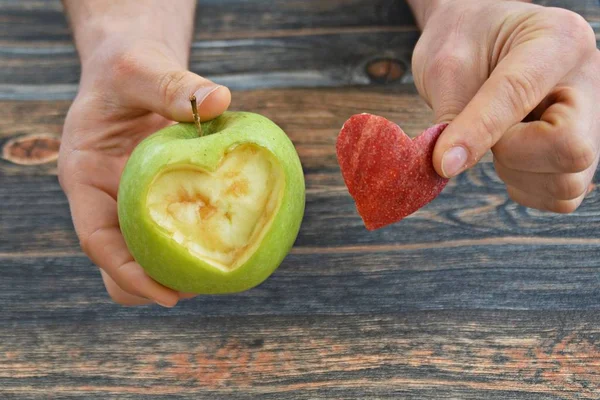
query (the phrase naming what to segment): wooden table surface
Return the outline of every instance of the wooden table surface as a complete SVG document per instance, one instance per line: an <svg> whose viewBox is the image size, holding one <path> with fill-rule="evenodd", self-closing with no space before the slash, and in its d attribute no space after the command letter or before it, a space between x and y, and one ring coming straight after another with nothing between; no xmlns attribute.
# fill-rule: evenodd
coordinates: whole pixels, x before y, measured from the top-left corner
<svg viewBox="0 0 600 400"><path fill-rule="evenodd" d="M55 160L63 121L78 82L79 66L59 0L0 0L0 319L0 398L123 398L310 399L330 398L489 399L599 399L600 391L600 193L593 191L580 210L566 217L524 209L509 200L489 158L451 183L437 200L400 224L370 233L365 230L341 179L334 148L337 132L347 117L358 112L373 112L395 120L414 136L431 123L431 114L412 87L410 73L403 74L418 34L404 2L392 0L206 0L200 2L191 69L235 89L233 109L260 112L281 125L296 145L305 170L307 187L306 215L296 245L277 272L258 288L238 295L198 297L169 310L156 306L126 308L113 304L105 292L97 268L82 254L72 227L67 201L57 182ZM571 6L600 28L600 6L593 0L541 1L540 3Z"/></svg>

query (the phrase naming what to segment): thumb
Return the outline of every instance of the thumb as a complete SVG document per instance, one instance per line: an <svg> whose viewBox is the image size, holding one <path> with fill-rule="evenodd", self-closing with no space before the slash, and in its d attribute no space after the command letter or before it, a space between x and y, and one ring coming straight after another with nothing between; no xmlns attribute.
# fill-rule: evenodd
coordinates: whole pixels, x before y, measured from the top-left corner
<svg viewBox="0 0 600 400"><path fill-rule="evenodd" d="M434 167L441 176L451 178L476 164L498 141L506 131L523 120L548 94L575 65L579 61L577 57L571 58L562 56L567 49L543 37L536 41L527 41L515 48L500 62L487 80L464 109L450 124L439 138L433 156Z"/></svg>
<svg viewBox="0 0 600 400"><path fill-rule="evenodd" d="M125 103L133 106L152 111L174 121L183 122L193 122L193 116L190 101L190 95L195 95L201 120L205 121L215 118L227 110L231 101L231 93L227 87L218 85L213 82L187 70L182 70L179 66L168 63L160 63L130 72L123 91Z"/></svg>

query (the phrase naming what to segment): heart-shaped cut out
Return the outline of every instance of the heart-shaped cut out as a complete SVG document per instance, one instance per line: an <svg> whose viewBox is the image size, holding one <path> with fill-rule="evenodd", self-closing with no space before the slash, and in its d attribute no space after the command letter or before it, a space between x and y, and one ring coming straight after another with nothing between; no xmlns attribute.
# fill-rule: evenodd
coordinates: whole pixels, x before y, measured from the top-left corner
<svg viewBox="0 0 600 400"><path fill-rule="evenodd" d="M436 141L448 124L439 124L428 129L413 140L396 124L382 117L369 114L360 114L351 117L344 125L338 137L336 147L338 160L344 180L367 229L374 230L399 221L426 205L439 195L449 181L437 174L431 162Z"/></svg>
<svg viewBox="0 0 600 400"><path fill-rule="evenodd" d="M224 271L229 271L244 263L265 234L281 204L281 199L284 183L284 174L274 157L265 149L247 144L238 147L227 153L216 170L211 172L188 165L180 165L164 170L152 183L148 192L147 203L151 218L171 235L176 242L185 247L193 254L211 265Z"/></svg>

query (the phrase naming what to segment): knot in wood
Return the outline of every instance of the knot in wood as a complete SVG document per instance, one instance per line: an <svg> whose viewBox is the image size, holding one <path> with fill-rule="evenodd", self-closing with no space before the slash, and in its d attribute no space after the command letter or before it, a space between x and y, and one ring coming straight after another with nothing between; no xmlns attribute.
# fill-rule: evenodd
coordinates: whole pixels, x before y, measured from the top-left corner
<svg viewBox="0 0 600 400"><path fill-rule="evenodd" d="M2 157L6 160L16 164L25 165L38 165L51 162L57 159L60 145L60 138L49 134L32 134L15 138L7 141L3 147Z"/></svg>
<svg viewBox="0 0 600 400"><path fill-rule="evenodd" d="M389 83L401 79L405 72L405 67L401 61L394 59L387 58L383 59L372 60L366 67L367 76L368 75L372 82L381 83Z"/></svg>

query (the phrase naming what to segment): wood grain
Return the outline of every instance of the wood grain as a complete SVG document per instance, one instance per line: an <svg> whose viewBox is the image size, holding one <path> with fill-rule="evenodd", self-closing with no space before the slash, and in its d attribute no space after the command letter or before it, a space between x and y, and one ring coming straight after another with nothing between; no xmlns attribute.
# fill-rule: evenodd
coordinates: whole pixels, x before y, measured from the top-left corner
<svg viewBox="0 0 600 400"><path fill-rule="evenodd" d="M402 81L410 84L410 64L412 49L419 35L407 6L403 1L379 0L372 2L361 0L301 1L273 1L211 0L199 3L196 21L197 30L192 47L190 66L192 70L217 82L238 90L283 87L333 87L370 84L379 81L368 74L368 67L372 61L382 58L389 58L400 64L408 73ZM0 28L0 100L69 100L75 96L80 70L76 53L58 0L50 0L46 3L33 0L0 0L0 15L4 15ZM600 14L596 0L556 1L544 0L537 3L570 8L589 18L596 31L600 31Z"/></svg>
<svg viewBox="0 0 600 400"><path fill-rule="evenodd" d="M419 36L407 5L401 1L378 0L373 2L358 0L307 1L259 0L248 2L240 0L218 1L200 1L196 16L196 34L192 46L191 69L217 82L235 89L250 89L263 87L332 86L367 84L371 82L365 68L372 59L390 56L409 66L412 47ZM20 1L1 0L0 12L6 22L0 26L0 99L10 100L37 99L72 99L76 91L80 68L59 0L51 0L46 3L29 0ZM37 90L30 90L34 84Z"/></svg>
<svg viewBox="0 0 600 400"><path fill-rule="evenodd" d="M306 176L307 194L306 215L295 247L275 274L256 289L236 295L198 297L169 310L154 306L123 308L110 302L96 267L82 254L72 227L67 201L56 180L55 144L42 144L34 138L58 138L77 84L79 67L58 0L0 0L0 100L0 253L0 399L167 399L534 399L600 399L600 196L594 189L578 212L566 217L524 209L510 201L487 156L477 167L451 182L440 198L400 224L370 234L365 230L341 179L335 155L335 138L343 122L355 112L374 112L396 121L413 137L431 124L431 113L410 84L409 59L418 34L403 0L252 0L201 0L192 54L192 69L239 89L262 88L235 92L233 109L255 111L275 120L289 135L299 152ZM600 6L596 0L539 0L541 4L572 8L586 16L596 30L600 27Z"/></svg>
<svg viewBox="0 0 600 400"><path fill-rule="evenodd" d="M406 220L403 224L367 234L338 173L306 173L308 195L304 223L296 243L300 247L307 247L315 250L332 247L362 245L395 245L434 244L447 241L458 241L467 247L479 239L543 237L554 239L554 243L559 244L565 239L600 238L597 226L600 221L599 203L600 199L597 192L590 194L581 208L571 215L557 215L526 209L509 200L504 189L489 164L481 165L449 186L438 199ZM3 238L0 242L0 257L16 253L20 254L77 251L78 244L72 229L68 205L55 177L39 177L31 176L25 182L19 177L5 177L0 192L0 200L4 206L0 209L0 232Z"/></svg>
<svg viewBox="0 0 600 400"><path fill-rule="evenodd" d="M296 245L310 248L340 246L351 244L402 244L431 243L450 240L471 240L504 237L522 237L539 236L558 239L599 237L594 224L600 221L597 192L591 193L581 209L572 215L566 216L547 214L522 208L509 200L504 187L489 162L482 163L450 184L441 197L399 226L367 234L342 181L335 155L335 139L339 128L350 115L360 111L377 113L399 122L413 137L430 124L431 114L426 105L411 91L400 88L396 90L365 92L359 89L283 90L269 90L235 93L233 108L254 111L270 117L287 132L297 148L305 171L308 196L304 224ZM11 240L0 241L0 253L57 252L77 251L77 241L72 229L66 200L57 184L55 162L36 166L24 166L0 160L0 171L3 175L3 184L0 188L0 201L7 206L0 209L1 222L6 232L11 231ZM68 107L67 102L4 102L0 109L0 146L10 140L36 132L56 134ZM46 229L35 230L42 223ZM25 182L22 176L30 176Z"/></svg>
<svg viewBox="0 0 600 400"><path fill-rule="evenodd" d="M274 315L278 316L380 314L433 310L532 310L541 311L600 310L600 261L597 256L600 239L554 240L513 238L501 240L482 240L459 243L446 242L440 245L395 246L382 249L369 245L334 250L295 248L275 274L259 287L241 294L225 296L204 296L180 305L174 311L152 307L129 309L113 305L104 290L98 271L86 257L80 254L34 254L0 258L3 279L0 283L0 304L11 304L0 315L0 325L9 325L33 318L55 321L122 318L127 319L179 316L225 316Z"/></svg>
<svg viewBox="0 0 600 400"><path fill-rule="evenodd" d="M34 323L22 323L12 329L0 329L0 382L7 395L26 393L35 398L46 396L90 398L146 398L151 395L162 398L299 399L380 398L434 399L447 398L476 399L596 399L600 386L598 371L600 323L596 314L589 312L486 312L465 310L386 315L365 315L321 317L261 317L249 316L232 318L182 317L144 318L134 325L122 323L117 319L105 322L113 327L109 330L98 330L98 318L75 325L67 321L47 322L42 330Z"/></svg>
<svg viewBox="0 0 600 400"><path fill-rule="evenodd" d="M233 296L209 296L185 302L173 310L150 307L127 309L110 303L96 269L80 251L71 224L67 203L56 181L54 163L30 167L2 161L0 196L0 304L8 304L0 314L0 385L7 395L40 397L49 388L60 397L118 398L177 395L198 398L217 395L233 398L441 398L532 398L591 398L599 383L594 359L596 323L580 310L600 310L599 208L596 191L574 216L554 216L527 210L510 202L490 163L484 163L451 184L439 199L399 225L367 235L341 180L333 151L336 131L347 116L362 106L405 124L412 136L429 124L430 113L414 92L399 89L390 91L326 90L268 90L236 93L234 105L266 114L283 126L297 146L306 172L307 204L305 219L295 248L274 276L253 291ZM3 102L0 141L35 132L55 132L67 109L68 102ZM373 333L381 319L388 322L388 330ZM519 317L529 330L514 325ZM571 317L566 327L555 323ZM28 121L21 117L32 110ZM465 332L479 337L475 342Z"/></svg>
<svg viewBox="0 0 600 400"><path fill-rule="evenodd" d="M273 120L287 132L303 155L304 166L308 169L326 168L331 169L337 167L334 144L337 133L348 117L357 112L377 112L402 124L403 128L411 135L417 135L430 124L432 116L426 104L416 97L416 91L403 85L388 85L379 89L371 87L368 92L357 88L310 90L303 89L291 90L264 90L236 92L233 98L232 110L249 110L263 114ZM63 121L71 102L65 101L0 101L0 148L4 147L8 141L34 134L46 134L57 136L61 134ZM46 166L24 168L7 162L0 162L0 173L6 175L41 174L50 173L55 170Z"/></svg>
<svg viewBox="0 0 600 400"><path fill-rule="evenodd" d="M414 28L391 27L384 29L341 29L325 31L317 30L287 32L279 36L200 41L192 45L190 68L197 73L234 89L251 89L269 87L304 87L357 85L368 84L372 81L367 72L368 64L372 61L383 57L398 60L404 67L410 65L411 50L418 38L418 31ZM60 42L40 47L20 46L8 48L0 43L0 100L70 99L74 97L80 72L80 67L75 50L69 42ZM37 90L30 89L34 84Z"/></svg>
<svg viewBox="0 0 600 400"><path fill-rule="evenodd" d="M246 33L264 32L268 35L280 30L317 28L363 27L367 26L378 27L389 25L414 25L412 15L405 1L389 0L329 0L325 2L318 0L291 1L287 0L253 0L249 2L245 0L199 0L196 12L197 35L220 35L219 38L230 37L224 35L236 35L236 37L246 37ZM60 0L0 0L0 14L4 16L2 23L3 33L2 40L14 42L25 42L70 41L70 36Z"/></svg>

